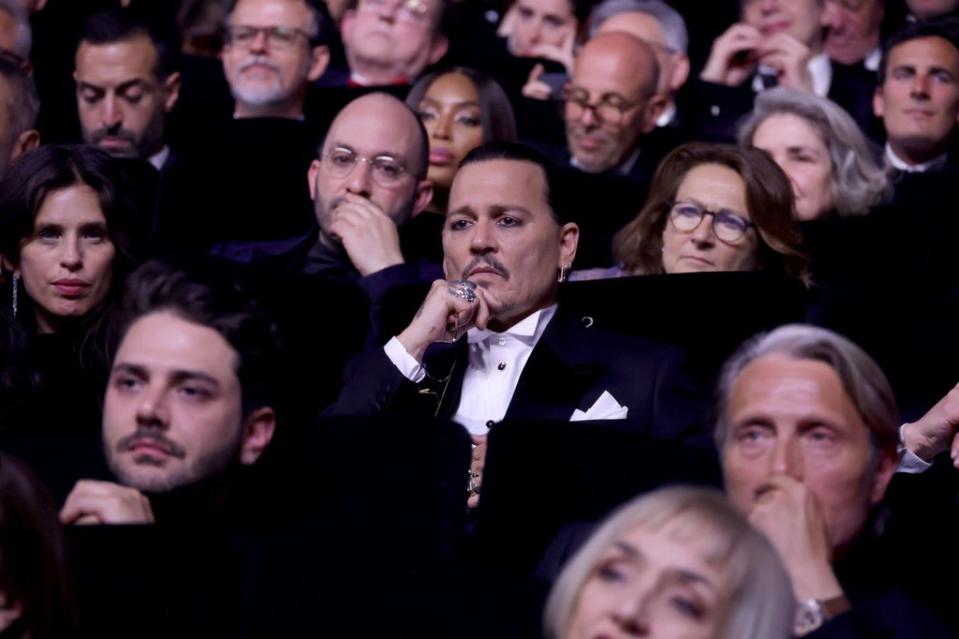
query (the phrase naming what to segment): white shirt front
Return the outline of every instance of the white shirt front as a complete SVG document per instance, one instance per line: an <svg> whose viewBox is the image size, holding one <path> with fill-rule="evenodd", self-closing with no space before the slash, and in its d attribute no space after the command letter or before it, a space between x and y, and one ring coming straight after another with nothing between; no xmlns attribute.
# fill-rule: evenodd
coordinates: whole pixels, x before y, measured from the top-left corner
<svg viewBox="0 0 959 639"><path fill-rule="evenodd" d="M465 372L459 405L452 420L464 425L471 434L479 435L487 433L492 423L502 420L509 406L524 367L532 351L555 314L556 304L533 313L506 331L498 333L487 330L470 329L467 334L469 352L467 368ZM420 382L425 376L425 370L403 347L395 336L384 348L385 353L402 374L413 382Z"/></svg>
<svg viewBox="0 0 959 639"><path fill-rule="evenodd" d="M910 164L898 156L892 148L888 141L885 147L885 156L887 161L890 166L900 171L908 173L924 173L931 170L936 170L942 168L946 163L948 158L948 154L943 154L927 162L918 164Z"/></svg>

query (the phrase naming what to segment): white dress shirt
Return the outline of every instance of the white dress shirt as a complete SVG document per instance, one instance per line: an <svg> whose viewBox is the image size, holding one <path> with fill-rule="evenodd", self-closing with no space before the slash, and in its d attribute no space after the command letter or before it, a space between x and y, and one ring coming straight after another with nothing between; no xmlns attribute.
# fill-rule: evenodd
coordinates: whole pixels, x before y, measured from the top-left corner
<svg viewBox="0 0 959 639"><path fill-rule="evenodd" d="M169 146L164 145L162 149L148 158L148 162L152 165L159 171L161 170L169 158L171 152Z"/></svg>
<svg viewBox="0 0 959 639"><path fill-rule="evenodd" d="M885 147L885 156L887 161L890 166L900 171L908 173L923 173L941 168L946 164L948 157L947 153L941 155L928 162L917 164L911 164L902 159L897 155L888 142Z"/></svg>
<svg viewBox="0 0 959 639"><path fill-rule="evenodd" d="M498 333L487 330L472 329L467 332L468 348L468 362L463 381L460 402L453 419L467 428L471 434L480 435L487 433L492 423L502 420L506 413L524 367L533 349L555 314L556 304L533 313L504 332ZM404 376L414 382L420 382L425 376L425 368L407 352L395 336L383 347L387 356Z"/></svg>

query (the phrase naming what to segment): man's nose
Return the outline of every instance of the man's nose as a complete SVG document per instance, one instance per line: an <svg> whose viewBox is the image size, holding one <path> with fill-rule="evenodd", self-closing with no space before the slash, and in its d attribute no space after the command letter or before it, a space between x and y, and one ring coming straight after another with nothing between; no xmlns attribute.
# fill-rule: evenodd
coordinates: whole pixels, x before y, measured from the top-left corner
<svg viewBox="0 0 959 639"><path fill-rule="evenodd" d="M488 253L496 249L490 222L483 220L478 220L473 226L470 238L470 248L473 253Z"/></svg>
<svg viewBox="0 0 959 639"><path fill-rule="evenodd" d="M169 423L169 412L167 392L164 388L148 385L138 399L136 410L136 419L138 426L167 429Z"/></svg>
<svg viewBox="0 0 959 639"><path fill-rule="evenodd" d="M821 15L821 23L824 28L834 31L841 29L843 16L836 0L826 0Z"/></svg>
<svg viewBox="0 0 959 639"><path fill-rule="evenodd" d="M122 123L123 117L123 113L116 95L108 94L104 99L102 115L102 127L109 129L113 129Z"/></svg>
<svg viewBox="0 0 959 639"><path fill-rule="evenodd" d="M372 168L369 163L358 158L356 164L347 179L346 187L348 192L366 197L369 197L372 187Z"/></svg>
<svg viewBox="0 0 959 639"><path fill-rule="evenodd" d="M803 477L803 470L802 457L799 448L799 443L792 439L784 439L778 441L773 452L771 474L784 475L790 477L798 481L802 481Z"/></svg>
<svg viewBox="0 0 959 639"><path fill-rule="evenodd" d="M268 33L266 29L258 29L254 38L250 45L250 51L254 53L265 53L268 49Z"/></svg>
<svg viewBox="0 0 959 639"><path fill-rule="evenodd" d="M915 97L928 97L930 94L930 78L927 74L921 73L917 73L913 79L911 90L911 95Z"/></svg>

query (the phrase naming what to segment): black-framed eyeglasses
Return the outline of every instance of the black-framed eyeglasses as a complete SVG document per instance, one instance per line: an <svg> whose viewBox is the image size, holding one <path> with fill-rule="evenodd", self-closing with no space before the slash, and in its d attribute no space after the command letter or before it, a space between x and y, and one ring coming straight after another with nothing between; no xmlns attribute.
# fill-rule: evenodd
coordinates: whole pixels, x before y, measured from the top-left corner
<svg viewBox="0 0 959 639"><path fill-rule="evenodd" d="M562 99L565 104L565 114L567 119L578 120L586 110L592 110L594 116L602 122L617 126L622 123L627 112L638 106L641 102L628 100L622 95L615 93L605 93L595 102L590 101L589 92L584 89L567 84L562 91Z"/></svg>
<svg viewBox="0 0 959 639"><path fill-rule="evenodd" d="M743 238L754 223L740 215L724 209L717 211L711 211L695 203L679 201L670 204L669 220L677 231L688 233L694 231L702 223L704 216L709 215L712 219L712 231L718 239L728 244L738 243Z"/></svg>
<svg viewBox="0 0 959 639"><path fill-rule="evenodd" d="M294 27L278 25L263 27L248 25L231 25L226 28L226 40L230 45L250 49L260 33L264 34L267 46L273 49L290 49L296 45L298 38L302 37L309 43L313 38L307 31Z"/></svg>
<svg viewBox="0 0 959 639"><path fill-rule="evenodd" d="M373 181L382 186L388 188L395 186L403 178L407 171L403 164L396 159L388 155L381 155L371 158L360 155L348 147L337 146L327 151L323 157L323 161L330 174L338 178L344 178L350 175L360 161L369 164Z"/></svg>

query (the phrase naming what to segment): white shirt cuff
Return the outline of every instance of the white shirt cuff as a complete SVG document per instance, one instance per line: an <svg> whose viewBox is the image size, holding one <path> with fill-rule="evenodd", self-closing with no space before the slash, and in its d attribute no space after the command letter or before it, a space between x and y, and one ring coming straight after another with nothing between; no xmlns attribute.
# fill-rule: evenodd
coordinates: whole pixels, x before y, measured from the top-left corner
<svg viewBox="0 0 959 639"><path fill-rule="evenodd" d="M900 444L900 460L897 472L912 474L919 474L924 472L930 468L932 464L924 460L905 447L904 443L904 433L905 423L899 428Z"/></svg>
<svg viewBox="0 0 959 639"><path fill-rule="evenodd" d="M426 374L425 367L411 355L407 351L400 341L395 336L385 344L384 349L385 354L401 373L405 377L412 382L419 383L425 378Z"/></svg>

